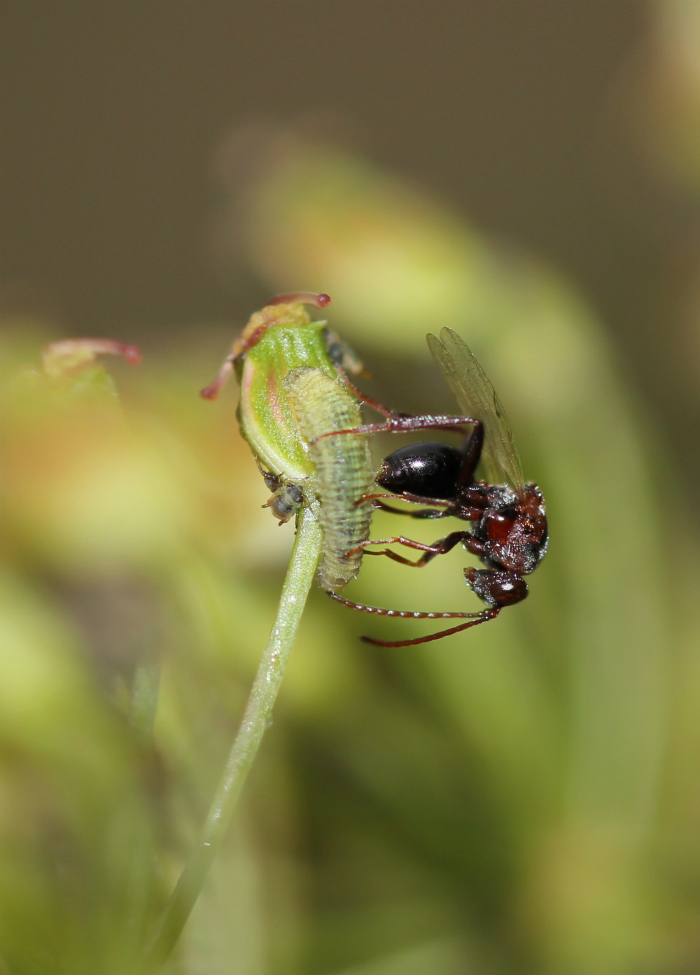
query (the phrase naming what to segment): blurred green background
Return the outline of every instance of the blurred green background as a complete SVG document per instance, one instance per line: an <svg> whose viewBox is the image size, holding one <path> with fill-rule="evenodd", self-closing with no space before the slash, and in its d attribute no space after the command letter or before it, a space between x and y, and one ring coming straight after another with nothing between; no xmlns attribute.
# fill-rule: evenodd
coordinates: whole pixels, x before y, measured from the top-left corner
<svg viewBox="0 0 700 975"><path fill-rule="evenodd" d="M293 534L260 508L268 495L235 423L235 384L213 405L197 397L249 315L277 291L309 289L332 294L327 320L356 348L372 374L362 388L392 408L418 412L456 409L425 345L424 334L449 324L473 346L508 409L527 476L539 482L550 506L551 547L525 601L489 625L428 646L389 651L359 644L363 631L395 639L423 632L418 622L369 620L312 593L280 700L224 849L167 971L185 975L687 975L700 971L700 567L698 544L700 318L700 5L690 2L395 2L42 2L2 0L2 457L0 665L0 973L126 973L177 877L210 801L274 614ZM476 609L460 572L471 560L457 550L417 574L382 559L368 559L348 597L397 609ZM147 355L134 370L117 361L52 380L40 371L40 349L48 342L82 333L140 343ZM128 720L134 671L161 664L161 691L153 731ZM432 542L441 530L380 514L374 537L402 531ZM375 460L398 444L377 438Z"/></svg>

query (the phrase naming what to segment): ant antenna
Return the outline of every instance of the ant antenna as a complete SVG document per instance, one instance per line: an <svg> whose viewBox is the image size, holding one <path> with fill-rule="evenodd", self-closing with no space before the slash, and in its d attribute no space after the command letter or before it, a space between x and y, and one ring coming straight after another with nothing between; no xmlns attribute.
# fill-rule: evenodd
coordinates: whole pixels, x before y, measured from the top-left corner
<svg viewBox="0 0 700 975"><path fill-rule="evenodd" d="M398 618L425 619L441 619L460 618L468 621L451 628L421 637L408 640L396 641L382 641L366 636L361 637L362 642L378 646L392 648L413 646L429 642L458 633L469 628L497 617L500 611L500 607L489 608L476 613L460 612L422 612L393 610L374 607L354 602L330 591L326 591L327 595L349 608L370 614Z"/></svg>

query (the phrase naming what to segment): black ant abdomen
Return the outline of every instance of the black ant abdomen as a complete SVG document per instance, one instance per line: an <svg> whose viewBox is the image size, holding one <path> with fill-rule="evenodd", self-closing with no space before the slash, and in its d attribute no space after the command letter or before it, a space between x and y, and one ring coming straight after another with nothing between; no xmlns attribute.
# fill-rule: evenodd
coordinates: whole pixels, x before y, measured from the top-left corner
<svg viewBox="0 0 700 975"><path fill-rule="evenodd" d="M376 480L379 485L394 494L400 495L406 493L434 499L449 500L455 496L459 477L463 467L463 453L458 449L440 442L422 442L404 446L386 457L382 462Z"/></svg>
<svg viewBox="0 0 700 975"><path fill-rule="evenodd" d="M425 499L453 501L463 488L473 483L473 475L482 452L484 437L484 428L481 420L474 420L472 431L460 449L440 442L421 442L407 445L395 451L384 459L376 479L378 484L395 494Z"/></svg>

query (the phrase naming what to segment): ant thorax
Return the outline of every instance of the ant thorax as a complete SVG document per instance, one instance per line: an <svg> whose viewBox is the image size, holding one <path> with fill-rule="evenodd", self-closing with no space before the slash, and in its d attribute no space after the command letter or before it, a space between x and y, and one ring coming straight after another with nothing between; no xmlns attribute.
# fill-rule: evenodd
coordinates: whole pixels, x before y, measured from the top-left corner
<svg viewBox="0 0 700 975"><path fill-rule="evenodd" d="M483 562L493 568L504 568L522 575L527 575L534 571L546 552L547 544L547 522L543 496L536 484L525 484L522 492L518 494L506 485L488 485L487 490L489 505L471 531L474 537L484 543Z"/></svg>
<svg viewBox="0 0 700 975"><path fill-rule="evenodd" d="M509 507L517 508L520 503L519 495L506 484L497 484L495 485L486 485L488 492L488 496L490 505L496 508L505 509Z"/></svg>

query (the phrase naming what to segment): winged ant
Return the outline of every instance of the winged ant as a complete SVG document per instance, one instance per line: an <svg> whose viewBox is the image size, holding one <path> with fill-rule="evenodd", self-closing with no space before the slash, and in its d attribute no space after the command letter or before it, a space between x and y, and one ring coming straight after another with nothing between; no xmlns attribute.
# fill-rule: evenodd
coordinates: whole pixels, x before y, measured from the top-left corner
<svg viewBox="0 0 700 975"><path fill-rule="evenodd" d="M412 646L448 636L497 617L502 608L522 601L529 593L524 577L534 571L546 553L548 537L547 520L543 495L537 484L525 482L505 411L490 381L466 343L453 330L443 328L440 339L428 335L431 352L466 415L462 417L432 416L390 416L384 423L363 426L352 432L407 432L424 429L461 430L472 428L459 449L437 442L422 442L403 447L386 457L375 480L392 494L371 494L376 505L388 511L416 518L454 517L471 523L471 530L456 531L428 546L400 535L361 543L367 554L383 555L408 566L421 567L460 544L484 563L486 569L467 568L464 573L468 585L487 607L478 613L455 612L439 613L388 610L356 603L334 593L328 595L350 608L375 615L419 619L466 619L462 624L423 637L399 641L382 641L363 636L365 642L384 647ZM389 550L373 551L366 546L398 544L424 553L416 562ZM431 505L414 512L393 508L382 501L387 497L398 497L409 502ZM474 479L479 462L483 465L487 481Z"/></svg>

